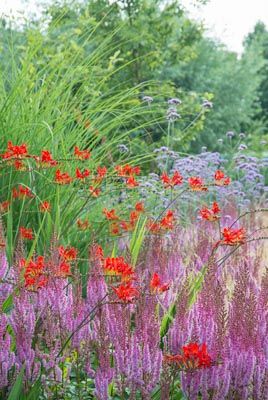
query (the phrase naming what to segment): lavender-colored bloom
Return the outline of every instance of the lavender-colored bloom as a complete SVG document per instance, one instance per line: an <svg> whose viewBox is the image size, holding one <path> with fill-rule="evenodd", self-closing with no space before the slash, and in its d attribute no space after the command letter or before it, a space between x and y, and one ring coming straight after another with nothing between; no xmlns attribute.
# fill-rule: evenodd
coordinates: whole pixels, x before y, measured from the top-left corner
<svg viewBox="0 0 268 400"><path fill-rule="evenodd" d="M149 105L152 101L153 103L153 98L150 96L144 96L143 95L142 100L148 103Z"/></svg>
<svg viewBox="0 0 268 400"><path fill-rule="evenodd" d="M205 108L209 109L213 108L213 104L212 102L207 100L208 99L205 99L202 104L202 107Z"/></svg>
<svg viewBox="0 0 268 400"><path fill-rule="evenodd" d="M227 137L231 138L235 136L235 133L232 131L228 131L226 134Z"/></svg>
<svg viewBox="0 0 268 400"><path fill-rule="evenodd" d="M168 147L164 146L163 146L159 149L163 152L167 152L168 151Z"/></svg>
<svg viewBox="0 0 268 400"><path fill-rule="evenodd" d="M180 99L176 98L172 98L168 100L168 104L171 105L180 105L182 103Z"/></svg>
<svg viewBox="0 0 268 400"><path fill-rule="evenodd" d="M241 139L245 138L246 134L245 136L245 133L241 132L240 134L239 132L239 138Z"/></svg>
<svg viewBox="0 0 268 400"><path fill-rule="evenodd" d="M167 119L170 121L175 121L180 118L182 117L180 115L175 108L171 107L167 110Z"/></svg>
<svg viewBox="0 0 268 400"><path fill-rule="evenodd" d="M1 348L0 355L0 389L7 387L9 383L8 378L9 371L14 367L15 363L15 355L11 348L12 343L10 334L7 331L8 322L8 318L4 314L0 313L0 350Z"/></svg>
<svg viewBox="0 0 268 400"><path fill-rule="evenodd" d="M241 151L244 150L248 149L246 148L248 147L244 144L240 144L238 149Z"/></svg>
<svg viewBox="0 0 268 400"><path fill-rule="evenodd" d="M118 150L122 153L127 153L129 150L127 146L123 144L119 144L118 146Z"/></svg>

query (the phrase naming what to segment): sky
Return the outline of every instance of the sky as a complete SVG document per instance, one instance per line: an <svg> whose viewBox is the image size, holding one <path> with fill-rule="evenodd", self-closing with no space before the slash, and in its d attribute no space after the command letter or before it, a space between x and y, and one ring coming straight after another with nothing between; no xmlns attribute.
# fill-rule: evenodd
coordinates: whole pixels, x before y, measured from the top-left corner
<svg viewBox="0 0 268 400"><path fill-rule="evenodd" d="M211 0L205 5L198 7L193 6L194 1L190 0L182 0L182 2L189 11L191 16L199 20L202 20L209 31L209 36L215 37L225 43L229 49L238 53L241 53L243 48L242 44L245 36L251 31L252 31L257 21L262 20L268 27L268 0Z"/></svg>
<svg viewBox="0 0 268 400"><path fill-rule="evenodd" d="M242 42L247 33L253 30L255 24L258 20L262 20L268 27L268 0L209 0L207 4L197 7L194 0L180 0L193 18L203 21L209 36L214 37L226 44L229 49L238 53L242 53ZM13 12L11 13L18 15L19 11L33 12L39 9L43 1L33 0L28 0L28 4L27 8L24 0L0 0L0 14Z"/></svg>

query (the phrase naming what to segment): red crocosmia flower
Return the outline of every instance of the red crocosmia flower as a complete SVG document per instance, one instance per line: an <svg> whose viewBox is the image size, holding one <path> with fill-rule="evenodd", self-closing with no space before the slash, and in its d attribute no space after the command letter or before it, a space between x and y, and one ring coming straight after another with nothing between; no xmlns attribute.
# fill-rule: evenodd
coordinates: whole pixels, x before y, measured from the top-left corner
<svg viewBox="0 0 268 400"><path fill-rule="evenodd" d="M118 176L124 177L128 177L136 175L139 175L141 171L139 166L133 167L132 167L128 164L127 164L123 166L120 165L115 167L115 169L117 172Z"/></svg>
<svg viewBox="0 0 268 400"><path fill-rule="evenodd" d="M10 141L8 141L8 144L6 152L3 155L2 153L2 157L3 159L18 158L23 158L28 156L28 152L26 144L18 145L12 145L14 144Z"/></svg>
<svg viewBox="0 0 268 400"><path fill-rule="evenodd" d="M102 211L105 216L107 220L118 220L119 218L116 214L116 213L115 209L108 210L107 208L104 208Z"/></svg>
<svg viewBox="0 0 268 400"><path fill-rule="evenodd" d="M202 208L199 213L202 219L209 221L215 221L219 219L221 217L218 215L220 212L221 211L217 202L213 202L211 209L210 209L206 207Z"/></svg>
<svg viewBox="0 0 268 400"><path fill-rule="evenodd" d="M110 229L110 233L113 235L119 235L120 233L120 227L118 223L117 222L113 222L112 224L111 222Z"/></svg>
<svg viewBox="0 0 268 400"><path fill-rule="evenodd" d="M50 212L51 208L51 204L47 201L44 201L40 204L39 209L42 212Z"/></svg>
<svg viewBox="0 0 268 400"><path fill-rule="evenodd" d="M236 229L225 227L222 232L223 238L223 239L219 242L225 245L235 246L241 244L245 243L246 239L246 232L244 228Z"/></svg>
<svg viewBox="0 0 268 400"><path fill-rule="evenodd" d="M17 198L22 199L26 197L31 198L35 197L34 196L29 188L25 187L21 185L20 184L18 188L13 188L12 191L12 196L13 198Z"/></svg>
<svg viewBox="0 0 268 400"><path fill-rule="evenodd" d="M4 213L7 212L10 205L10 201L7 200L0 203L0 213Z"/></svg>
<svg viewBox="0 0 268 400"><path fill-rule="evenodd" d="M174 222L175 218L174 219L174 214L172 210L167 210L166 214L164 216L160 221L160 224L161 228L168 229L173 229L174 225L173 226Z"/></svg>
<svg viewBox="0 0 268 400"><path fill-rule="evenodd" d="M59 163L55 160L54 160L50 152L51 151L46 150L42 150L41 153L41 157L36 157L36 161L42 165L42 167L46 168L47 167L53 167L57 165Z"/></svg>
<svg viewBox="0 0 268 400"><path fill-rule="evenodd" d="M79 179L83 180L88 177L89 177L90 173L90 170L86 169L82 172L79 168L76 168L76 178Z"/></svg>
<svg viewBox="0 0 268 400"><path fill-rule="evenodd" d="M173 188L174 186L181 185L183 182L183 178L178 171L175 171L172 177L170 177L164 172L161 177L161 179L166 189L167 188Z"/></svg>
<svg viewBox="0 0 268 400"><path fill-rule="evenodd" d="M154 273L152 278L150 284L151 289L155 292L158 292L162 293L168 290L169 288L169 284L167 283L162 283L160 278L158 274L156 273Z"/></svg>
<svg viewBox="0 0 268 400"><path fill-rule="evenodd" d="M92 186L90 186L89 189L90 192L93 198L94 196L95 198L99 196L101 192L100 188L95 188Z"/></svg>
<svg viewBox="0 0 268 400"><path fill-rule="evenodd" d="M198 177L190 177L188 180L189 185L191 190L196 191L206 191L208 190L204 185L202 178Z"/></svg>
<svg viewBox="0 0 268 400"><path fill-rule="evenodd" d="M171 364L175 364L179 365L182 362L183 358L180 354L177 355L165 354L163 360L166 363Z"/></svg>
<svg viewBox="0 0 268 400"><path fill-rule="evenodd" d="M135 205L135 210L138 212L143 212L145 211L144 204L143 202L137 202Z"/></svg>
<svg viewBox="0 0 268 400"><path fill-rule="evenodd" d="M90 158L91 154L88 150L80 150L76 145L74 148L74 154L77 159L84 160L88 160Z"/></svg>
<svg viewBox="0 0 268 400"><path fill-rule="evenodd" d="M65 278L72 275L71 272L71 268L69 264L65 261L64 261L59 264L58 269L56 272L56 277Z"/></svg>
<svg viewBox="0 0 268 400"><path fill-rule="evenodd" d="M70 184L72 181L72 177L66 172L61 172L60 170L56 170L55 176L55 180L57 184L63 185Z"/></svg>
<svg viewBox="0 0 268 400"><path fill-rule="evenodd" d="M130 214L129 221L121 221L120 224L121 228L126 231L132 231L134 229L137 222L139 218L139 212L135 210L134 210L130 212Z"/></svg>
<svg viewBox="0 0 268 400"><path fill-rule="evenodd" d="M139 186L139 183L135 180L134 176L130 176L130 177L126 179L126 184L128 188L133 188Z"/></svg>
<svg viewBox="0 0 268 400"><path fill-rule="evenodd" d="M156 234L160 233L161 229L161 227L160 223L152 220L149 220L147 224L147 227L150 232Z"/></svg>
<svg viewBox="0 0 268 400"><path fill-rule="evenodd" d="M83 231L87 230L90 226L89 221L85 220L86 221L83 221L80 219L77 220L77 225L78 229Z"/></svg>
<svg viewBox="0 0 268 400"><path fill-rule="evenodd" d="M34 291L40 288L45 286L47 283L47 279L44 275L44 271L45 267L44 262L44 257L42 256L38 256L35 262L32 259L28 261L24 259L21 259L19 263L20 267L23 271L24 280L25 282L25 287L29 290L34 290Z"/></svg>
<svg viewBox="0 0 268 400"><path fill-rule="evenodd" d="M97 169L97 179L100 178L104 178L106 176L107 172L107 168L105 166L103 167L98 166Z"/></svg>
<svg viewBox="0 0 268 400"><path fill-rule="evenodd" d="M208 368L212 366L212 359L207 350L206 344L199 344L194 342L182 347L181 354L173 355L165 355L163 360L169 364L173 364L177 365L179 369L188 371L198 369L204 368Z"/></svg>
<svg viewBox="0 0 268 400"><path fill-rule="evenodd" d="M23 161L16 159L15 161L14 159L13 165L16 170L21 171L26 171L27 169L27 168Z"/></svg>
<svg viewBox="0 0 268 400"><path fill-rule="evenodd" d="M126 231L132 231L133 229L133 228L129 222L122 220L121 222L120 220L120 225L123 230Z"/></svg>
<svg viewBox="0 0 268 400"><path fill-rule="evenodd" d="M131 282L126 282L128 283L122 283L117 287L112 287L112 288L119 299L126 303L133 302L133 300L139 296L139 291L133 286L132 286Z"/></svg>
<svg viewBox="0 0 268 400"><path fill-rule="evenodd" d="M76 259L78 252L78 250L76 248L72 247L67 247L59 246L58 249L59 255L66 261L71 261Z"/></svg>
<svg viewBox="0 0 268 400"><path fill-rule="evenodd" d="M230 177L226 177L223 171L219 170L218 169L215 173L214 178L214 183L218 186L226 186L230 184L231 182L231 181Z"/></svg>
<svg viewBox="0 0 268 400"><path fill-rule="evenodd" d="M211 209L214 214L217 214L221 212L221 210L217 202L213 202L212 204L212 208Z"/></svg>
<svg viewBox="0 0 268 400"><path fill-rule="evenodd" d="M197 343L191 343L187 344L189 345L183 346L183 357L186 362L189 366L191 369L193 364L198 368L209 367L211 366L212 361L210 356L207 351L207 347L205 343L201 345Z"/></svg>
<svg viewBox="0 0 268 400"><path fill-rule="evenodd" d="M134 210L135 211L131 211L130 214L130 224L134 226L138 220L139 218L139 214L138 212Z"/></svg>
<svg viewBox="0 0 268 400"><path fill-rule="evenodd" d="M140 175L141 171L140 167L138 166L134 166L136 167L132 167L132 169L131 174L134 175Z"/></svg>
<svg viewBox="0 0 268 400"><path fill-rule="evenodd" d="M101 260L101 264L103 267L104 253L102 248L99 244L95 243L91 245L90 252L90 259L94 262L96 262L96 260L100 262Z"/></svg>
<svg viewBox="0 0 268 400"><path fill-rule="evenodd" d="M134 273L132 266L125 262L124 258L122 257L108 257L104 259L103 263L103 267L106 273L110 275L117 275L121 276L123 280L128 280L133 277Z"/></svg>
<svg viewBox="0 0 268 400"><path fill-rule="evenodd" d="M21 238L25 239L32 240L34 239L33 232L31 228L20 227L19 230Z"/></svg>
<svg viewBox="0 0 268 400"><path fill-rule="evenodd" d="M104 253L102 247L99 245L97 244L93 246L92 251L93 254L95 258L99 260L103 260L104 258Z"/></svg>

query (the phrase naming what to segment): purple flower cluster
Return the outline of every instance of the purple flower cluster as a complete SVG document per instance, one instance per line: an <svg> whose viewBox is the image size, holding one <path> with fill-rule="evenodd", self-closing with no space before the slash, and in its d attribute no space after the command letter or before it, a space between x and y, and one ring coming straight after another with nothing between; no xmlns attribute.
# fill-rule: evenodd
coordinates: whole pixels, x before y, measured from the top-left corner
<svg viewBox="0 0 268 400"><path fill-rule="evenodd" d="M209 152L205 150L200 154L183 157L178 153L163 146L155 151L157 164L160 171L166 170L168 164L173 166L170 169L170 174L177 170L186 180L191 176L199 176L209 183L213 181L214 174L217 169L223 169L232 176L232 181L231 185L214 190L210 187L210 193L217 193L217 198L222 202L235 204L243 210L250 208L253 201L255 202L265 203L267 198L268 188L265 176L265 171L267 170L268 162L267 158L260 159L239 153L235 155L232 159L228 159L217 152ZM145 198L150 198L151 195L155 193L160 197L164 205L168 205L170 201L169 193L163 190L160 184L159 176L155 174L149 174L141 184L140 194ZM191 197L191 193L185 193L183 197L187 202ZM174 191L180 191L181 187L176 187Z"/></svg>

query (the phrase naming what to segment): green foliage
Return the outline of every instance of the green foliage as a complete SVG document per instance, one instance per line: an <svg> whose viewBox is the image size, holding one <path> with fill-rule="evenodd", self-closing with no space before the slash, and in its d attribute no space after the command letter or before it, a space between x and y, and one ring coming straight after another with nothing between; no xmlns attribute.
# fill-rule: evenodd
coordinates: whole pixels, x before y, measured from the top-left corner
<svg viewBox="0 0 268 400"><path fill-rule="evenodd" d="M213 103L213 111L208 114L205 123L204 127L198 141L194 144L194 148L200 152L201 145L207 145L211 151L217 148L217 139L223 137L227 131L233 130L237 132L250 129L253 117L258 109L258 100L257 91L260 80L259 72L263 65L263 62L259 54L252 51L245 52L239 60L236 54L228 51L225 48L209 39L205 38L199 42L198 51L198 55L184 70L181 74L179 81L186 89L198 92L208 92Z"/></svg>
<svg viewBox="0 0 268 400"><path fill-rule="evenodd" d="M130 243L131 264L135 267L136 264L141 250L146 231L146 218L142 221L139 219L136 225L131 238Z"/></svg>
<svg viewBox="0 0 268 400"><path fill-rule="evenodd" d="M16 380L13 385L10 392L7 400L20 400L21 398L22 390L23 386L23 382L25 371L25 367L23 366L17 376Z"/></svg>
<svg viewBox="0 0 268 400"><path fill-rule="evenodd" d="M168 310L164 315L161 322L160 328L160 332L161 348L163 348L163 340L165 336L166 336L171 325L174 319L176 312L176 302L175 302L171 304Z"/></svg>

